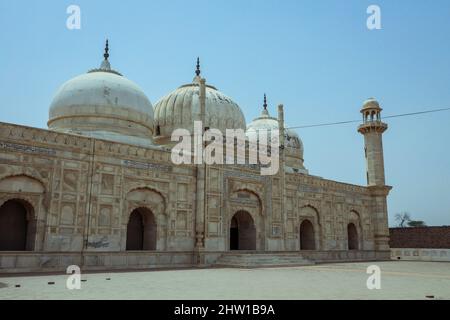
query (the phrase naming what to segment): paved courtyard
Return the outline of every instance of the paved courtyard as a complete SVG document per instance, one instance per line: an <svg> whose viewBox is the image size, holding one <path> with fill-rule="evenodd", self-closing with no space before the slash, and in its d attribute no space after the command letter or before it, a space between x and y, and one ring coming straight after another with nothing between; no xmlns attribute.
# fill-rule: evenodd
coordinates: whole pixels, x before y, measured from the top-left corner
<svg viewBox="0 0 450 320"><path fill-rule="evenodd" d="M450 263L440 262L422 262L388 261L386 262L340 263L300 267L254 269L199 269L139 272L118 272L82 274L81 290L67 290L66 285L67 275L24 276L18 277L0 277L0 299L207 299L450 299ZM366 283L369 276L366 272L367 267L374 264L381 268L381 289L368 290ZM55 282L50 286L48 282Z"/></svg>

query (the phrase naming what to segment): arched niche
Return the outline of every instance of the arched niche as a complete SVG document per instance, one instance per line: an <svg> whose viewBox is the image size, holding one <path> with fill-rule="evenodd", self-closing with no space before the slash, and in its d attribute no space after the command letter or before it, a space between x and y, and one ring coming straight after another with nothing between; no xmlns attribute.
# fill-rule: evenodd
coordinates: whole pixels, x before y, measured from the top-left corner
<svg viewBox="0 0 450 320"><path fill-rule="evenodd" d="M235 191L230 194L226 212L227 212L225 228L226 241L225 245L226 249L231 247L231 232L233 232L231 228L232 224L240 221L238 220L233 221L233 217L236 218L244 215L243 212L250 217L254 227L254 237L256 240L254 248L248 250L265 250L265 245L266 229L262 206L261 197L257 193L246 188L241 189L235 189ZM250 221L250 218L245 220ZM239 215L235 215L239 213Z"/></svg>
<svg viewBox="0 0 450 320"><path fill-rule="evenodd" d="M306 221L310 223L312 227L312 231L309 225L304 225L304 231L308 232L309 236L314 235L314 244L315 245L311 244L312 240L308 240L309 244L308 245L309 248L315 248L313 249L302 249L305 250L320 250L322 246L321 245L321 229L320 218L318 210L314 207L310 205L305 205L299 209L298 216L298 225L299 247L301 250L301 231L303 223ZM306 236L304 240L305 242Z"/></svg>
<svg viewBox="0 0 450 320"><path fill-rule="evenodd" d="M152 211L147 208L135 208L131 213L127 225L127 229L126 250L156 250L157 246L157 226L156 219Z"/></svg>
<svg viewBox="0 0 450 320"><path fill-rule="evenodd" d="M123 231L121 245L122 250L127 250L127 240L130 227L129 223L131 222L133 226L133 230L137 230L141 227L143 232L142 237L143 241L142 250L164 250L167 246L167 225L166 202L164 197L159 191L149 188L136 188L128 192L126 197L124 213L122 217L122 229ZM143 224L139 227L139 221Z"/></svg>
<svg viewBox="0 0 450 320"><path fill-rule="evenodd" d="M363 231L361 219L360 215L358 211L352 209L348 212L347 221L346 235L347 241L347 249L352 250L363 250Z"/></svg>
<svg viewBox="0 0 450 320"><path fill-rule="evenodd" d="M254 221L252 217L248 212L244 211L237 211L233 216L230 223L230 231L229 236L230 250L256 250L256 229Z"/></svg>
<svg viewBox="0 0 450 320"><path fill-rule="evenodd" d="M17 227L17 224L22 224L22 230L26 227L26 244L22 250L33 251L37 251L42 250L45 232L46 210L45 186L41 181L33 177L23 174L5 176L0 179L0 206L2 214L2 218L0 218L0 222L3 226L1 227L12 229ZM19 216L23 216L25 211L26 220L21 219L17 220L13 220ZM21 230L17 229L17 234L21 234ZM15 246L18 248L21 246Z"/></svg>
<svg viewBox="0 0 450 320"><path fill-rule="evenodd" d="M316 240L315 237L315 233L313 223L309 220L304 218L300 225L299 232L300 230L300 250L315 250L316 246L315 244Z"/></svg>
<svg viewBox="0 0 450 320"><path fill-rule="evenodd" d="M33 206L28 202L22 199L9 199L0 205L0 251L34 251L34 244L36 237L36 228L34 216L35 215Z"/></svg>
<svg viewBox="0 0 450 320"><path fill-rule="evenodd" d="M26 193L39 194L43 194L45 190L43 184L39 181L34 178L24 175L19 175L13 176L6 177L0 180L0 192L15 193Z"/></svg>
<svg viewBox="0 0 450 320"><path fill-rule="evenodd" d="M347 236L348 250L359 250L359 242L358 238L359 238L357 229L354 223L349 223L347 226Z"/></svg>

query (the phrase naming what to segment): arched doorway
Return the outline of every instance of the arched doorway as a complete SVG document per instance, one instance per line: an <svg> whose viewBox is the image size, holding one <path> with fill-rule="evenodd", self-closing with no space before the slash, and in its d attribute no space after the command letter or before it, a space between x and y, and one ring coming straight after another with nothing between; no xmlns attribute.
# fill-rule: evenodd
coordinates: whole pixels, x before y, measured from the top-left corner
<svg viewBox="0 0 450 320"><path fill-rule="evenodd" d="M303 250L315 250L315 243L314 228L312 224L309 220L306 219L301 223L300 228L300 249Z"/></svg>
<svg viewBox="0 0 450 320"><path fill-rule="evenodd" d="M0 208L0 251L19 251L32 250L33 239L32 228L32 223L28 223L28 211L33 209L22 200L7 200Z"/></svg>
<svg viewBox="0 0 450 320"><path fill-rule="evenodd" d="M358 235L356 227L353 223L349 223L347 228L348 238L348 249L351 250L358 250L359 246L358 245Z"/></svg>
<svg viewBox="0 0 450 320"><path fill-rule="evenodd" d="M126 250L156 250L157 234L157 227L154 215L149 209L145 208L136 208L130 215L129 220L127 225L127 229Z"/></svg>
<svg viewBox="0 0 450 320"><path fill-rule="evenodd" d="M252 216L248 212L242 211L238 211L232 218L230 224L230 250L256 250L256 230L254 222Z"/></svg>

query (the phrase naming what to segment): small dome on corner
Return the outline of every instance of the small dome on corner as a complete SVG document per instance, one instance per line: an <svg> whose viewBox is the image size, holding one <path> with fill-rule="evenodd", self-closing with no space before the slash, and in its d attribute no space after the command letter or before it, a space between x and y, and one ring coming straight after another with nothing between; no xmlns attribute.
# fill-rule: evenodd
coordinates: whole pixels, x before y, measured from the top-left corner
<svg viewBox="0 0 450 320"><path fill-rule="evenodd" d="M381 110L381 108L378 101L374 98L368 98L368 99L364 101L361 111L369 109L376 109Z"/></svg>

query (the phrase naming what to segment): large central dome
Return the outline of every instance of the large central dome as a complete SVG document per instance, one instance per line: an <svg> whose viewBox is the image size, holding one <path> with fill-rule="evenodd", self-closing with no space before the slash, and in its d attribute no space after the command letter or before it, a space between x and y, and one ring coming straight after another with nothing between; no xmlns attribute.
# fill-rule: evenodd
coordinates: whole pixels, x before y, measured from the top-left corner
<svg viewBox="0 0 450 320"><path fill-rule="evenodd" d="M48 126L53 130L90 136L115 141L147 146L152 145L153 123L153 107L149 100L141 89L133 82L129 80L116 71L112 70L108 58L108 44L105 49L104 60L99 69L94 69L85 74L80 75L64 83L57 91L50 106Z"/></svg>
<svg viewBox="0 0 450 320"><path fill-rule="evenodd" d="M170 144L170 138L174 130L181 128L186 129L193 133L193 126L194 122L200 115L200 76L199 66L197 66L197 74L194 78L192 83L180 86L180 87L159 100L155 105L154 113L155 117L155 142L162 144ZM232 99L216 89L214 86L206 85L205 108L205 127L218 129L225 135L227 129L241 129L245 131L245 118L240 108Z"/></svg>

